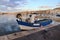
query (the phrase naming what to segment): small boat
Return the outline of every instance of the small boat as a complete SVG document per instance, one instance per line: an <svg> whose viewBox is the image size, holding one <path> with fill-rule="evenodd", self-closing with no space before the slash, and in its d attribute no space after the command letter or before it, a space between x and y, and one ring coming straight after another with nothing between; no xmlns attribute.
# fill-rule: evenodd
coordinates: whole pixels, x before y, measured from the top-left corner
<svg viewBox="0 0 60 40"><path fill-rule="evenodd" d="M60 14L55 15L58 17L60 17Z"/></svg>
<svg viewBox="0 0 60 40"><path fill-rule="evenodd" d="M16 20L20 28L20 29L25 30L29 30L41 27L41 26L45 26L50 24L51 22L52 24L52 20L50 19L45 19L37 21L36 21L33 23L26 22L22 21Z"/></svg>

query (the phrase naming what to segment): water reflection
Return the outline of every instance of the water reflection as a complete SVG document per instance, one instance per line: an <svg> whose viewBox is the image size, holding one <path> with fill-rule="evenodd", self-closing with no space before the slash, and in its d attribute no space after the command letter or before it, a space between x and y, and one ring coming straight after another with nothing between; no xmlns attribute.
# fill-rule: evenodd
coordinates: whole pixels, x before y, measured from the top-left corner
<svg viewBox="0 0 60 40"><path fill-rule="evenodd" d="M15 16L13 15L8 16L6 15L0 15L0 35L4 35L16 32L20 31L20 28L19 28L17 23L16 20Z"/></svg>
<svg viewBox="0 0 60 40"><path fill-rule="evenodd" d="M0 15L0 23L4 23L8 21L14 20L15 22L15 18L16 19L14 15Z"/></svg>

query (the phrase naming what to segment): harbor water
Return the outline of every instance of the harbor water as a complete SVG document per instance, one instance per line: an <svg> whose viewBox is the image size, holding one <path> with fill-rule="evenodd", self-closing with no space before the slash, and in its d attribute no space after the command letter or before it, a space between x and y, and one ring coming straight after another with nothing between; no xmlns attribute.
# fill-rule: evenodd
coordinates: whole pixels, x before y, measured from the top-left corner
<svg viewBox="0 0 60 40"><path fill-rule="evenodd" d="M16 21L16 19L14 15L7 16L9 15L0 15L0 35L5 35L11 33L17 32L20 31L20 27L19 29L17 22Z"/></svg>

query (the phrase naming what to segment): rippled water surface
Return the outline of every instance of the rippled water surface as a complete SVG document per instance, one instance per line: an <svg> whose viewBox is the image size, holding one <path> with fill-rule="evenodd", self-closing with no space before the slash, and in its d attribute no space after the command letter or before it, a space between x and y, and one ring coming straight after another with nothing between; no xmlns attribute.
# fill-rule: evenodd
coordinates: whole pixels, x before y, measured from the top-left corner
<svg viewBox="0 0 60 40"><path fill-rule="evenodd" d="M19 29L17 22L16 21L16 19L14 15L8 15L10 16L6 15L0 15L0 35L3 35L11 33L20 31L20 27Z"/></svg>

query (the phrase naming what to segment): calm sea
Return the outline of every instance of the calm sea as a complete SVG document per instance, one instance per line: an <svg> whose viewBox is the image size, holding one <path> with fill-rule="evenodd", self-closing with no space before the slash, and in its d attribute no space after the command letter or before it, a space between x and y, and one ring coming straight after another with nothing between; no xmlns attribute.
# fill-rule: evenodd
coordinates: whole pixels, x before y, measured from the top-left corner
<svg viewBox="0 0 60 40"><path fill-rule="evenodd" d="M19 28L17 23L16 20L15 16L13 15L0 15L0 35L3 35L15 32L20 31L20 28Z"/></svg>

